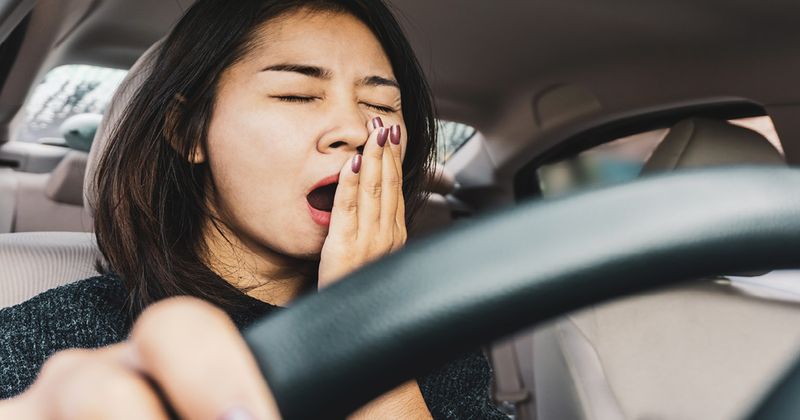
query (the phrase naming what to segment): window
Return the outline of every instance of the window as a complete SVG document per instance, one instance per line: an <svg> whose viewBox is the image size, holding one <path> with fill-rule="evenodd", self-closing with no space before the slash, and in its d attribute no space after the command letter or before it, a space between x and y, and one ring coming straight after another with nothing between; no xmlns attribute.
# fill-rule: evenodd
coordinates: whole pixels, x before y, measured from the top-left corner
<svg viewBox="0 0 800 420"><path fill-rule="evenodd" d="M59 127L70 116L87 113L102 114L108 105L114 92L126 75L128 71L85 65L64 65L51 70L33 92L24 110L25 116L24 122L17 136L18 141L39 142L46 138L62 138Z"/></svg>
<svg viewBox="0 0 800 420"><path fill-rule="evenodd" d="M477 131L475 128L464 124L440 120L438 123L438 130L437 149L438 159L440 163L444 163L462 146L470 139L474 136Z"/></svg>
<svg viewBox="0 0 800 420"><path fill-rule="evenodd" d="M617 184L631 181L636 178L653 151L668 133L670 129L658 129L614 140L582 152L572 157L551 164L543 165L536 170L543 197L552 197L587 188ZM780 153L784 153L770 117L759 117L730 120L731 123L749 128L764 135Z"/></svg>

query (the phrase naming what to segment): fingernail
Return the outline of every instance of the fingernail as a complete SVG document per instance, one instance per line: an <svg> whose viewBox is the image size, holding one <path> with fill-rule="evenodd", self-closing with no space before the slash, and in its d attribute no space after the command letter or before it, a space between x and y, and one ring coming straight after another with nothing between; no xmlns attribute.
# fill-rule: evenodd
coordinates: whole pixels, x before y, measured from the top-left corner
<svg viewBox="0 0 800 420"><path fill-rule="evenodd" d="M372 123L373 129L376 129L380 127L383 127L382 119L380 117L376 117L372 119Z"/></svg>
<svg viewBox="0 0 800 420"><path fill-rule="evenodd" d="M388 130L384 128L380 128L380 130L377 136L377 142L380 147L384 147L388 138L389 130Z"/></svg>
<svg viewBox="0 0 800 420"><path fill-rule="evenodd" d="M255 418L250 412L250 411L242 407L238 407L231 409L224 413L218 420L255 420Z"/></svg>
<svg viewBox="0 0 800 420"><path fill-rule="evenodd" d="M351 168L353 172L353 173L358 174L360 170L362 161L362 157L359 153L353 157L351 164Z"/></svg>
<svg viewBox="0 0 800 420"><path fill-rule="evenodd" d="M391 127L391 134L390 138L392 143L396 145L400 144L401 133L401 129L399 125L395 125Z"/></svg>

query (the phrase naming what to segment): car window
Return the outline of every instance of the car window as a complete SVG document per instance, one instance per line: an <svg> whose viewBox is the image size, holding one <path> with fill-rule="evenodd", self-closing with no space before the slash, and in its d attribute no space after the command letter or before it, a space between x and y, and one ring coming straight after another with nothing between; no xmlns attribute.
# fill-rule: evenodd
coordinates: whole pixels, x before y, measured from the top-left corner
<svg viewBox="0 0 800 420"><path fill-rule="evenodd" d="M439 162L444 163L463 145L476 134L477 130L473 127L460 123L441 120L438 123L438 134L437 145L438 149L437 153Z"/></svg>
<svg viewBox="0 0 800 420"><path fill-rule="evenodd" d="M80 114L102 114L108 105L114 92L128 72L123 70L85 65L64 65L49 71L33 92L24 109L24 121L15 138L20 141L39 142L62 137L59 127L69 117Z"/></svg>
<svg viewBox="0 0 800 420"><path fill-rule="evenodd" d="M670 129L657 129L614 140L584 151L576 155L551 164L543 165L536 170L543 197L552 197L586 188L604 186L628 182L638 177L643 166L654 150L667 134ZM749 128L762 134L783 154L782 148L775 129L770 118L764 115L760 117L730 120L731 123Z"/></svg>

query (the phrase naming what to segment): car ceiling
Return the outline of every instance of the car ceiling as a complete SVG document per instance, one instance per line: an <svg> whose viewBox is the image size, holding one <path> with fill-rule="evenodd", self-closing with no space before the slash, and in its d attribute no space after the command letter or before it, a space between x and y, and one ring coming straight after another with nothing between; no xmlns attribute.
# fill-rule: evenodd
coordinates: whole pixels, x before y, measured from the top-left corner
<svg viewBox="0 0 800 420"><path fill-rule="evenodd" d="M537 96L556 86L572 86L593 104L587 115L597 117L653 105L717 97L742 97L767 105L800 103L800 89L794 81L800 67L797 18L800 14L800 2L789 0L758 2L741 0L501 0L391 0L431 82L442 117L469 123L479 128L487 139L485 148L497 168L518 165L519 157L536 151L535 139L548 131L547 123L534 118ZM63 40L55 61L48 62L48 67L67 62L84 62L126 68L152 43L164 35L193 0L96 0L84 20ZM62 0L82 4L89 0Z"/></svg>

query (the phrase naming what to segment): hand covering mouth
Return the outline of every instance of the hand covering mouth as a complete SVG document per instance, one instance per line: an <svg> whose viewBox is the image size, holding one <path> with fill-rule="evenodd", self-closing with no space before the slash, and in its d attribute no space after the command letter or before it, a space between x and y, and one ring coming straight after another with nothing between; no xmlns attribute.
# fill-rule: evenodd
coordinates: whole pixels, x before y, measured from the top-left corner
<svg viewBox="0 0 800 420"><path fill-rule="evenodd" d="M331 212L333 207L335 194L338 183L333 183L319 187L311 191L307 196L307 201L314 209L322 211Z"/></svg>

